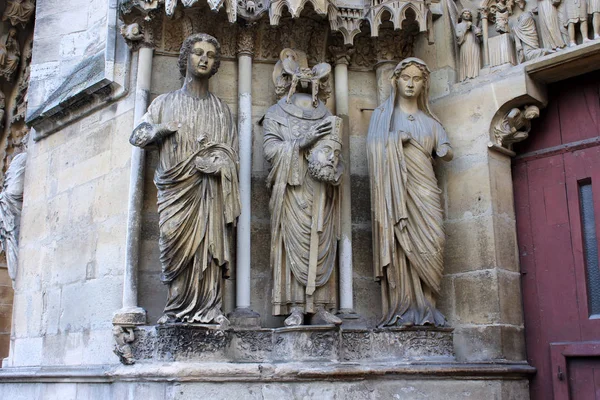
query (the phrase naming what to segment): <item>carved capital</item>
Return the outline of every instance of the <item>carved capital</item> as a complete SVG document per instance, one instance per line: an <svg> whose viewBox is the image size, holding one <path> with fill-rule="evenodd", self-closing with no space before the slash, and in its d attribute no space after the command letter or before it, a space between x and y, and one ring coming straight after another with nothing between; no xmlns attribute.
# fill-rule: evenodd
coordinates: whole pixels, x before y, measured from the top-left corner
<svg viewBox="0 0 600 400"><path fill-rule="evenodd" d="M346 64L346 65L350 64L350 61L355 50L352 46L343 46L345 45L339 46L333 45L328 48L332 60L335 65L340 64Z"/></svg>
<svg viewBox="0 0 600 400"><path fill-rule="evenodd" d="M489 11L490 11L488 7L479 7L478 10L480 17L483 20L488 20L489 16Z"/></svg>
<svg viewBox="0 0 600 400"><path fill-rule="evenodd" d="M246 26L238 30L237 41L237 54L240 55L244 54L252 56L254 55L255 45L256 30L255 26Z"/></svg>

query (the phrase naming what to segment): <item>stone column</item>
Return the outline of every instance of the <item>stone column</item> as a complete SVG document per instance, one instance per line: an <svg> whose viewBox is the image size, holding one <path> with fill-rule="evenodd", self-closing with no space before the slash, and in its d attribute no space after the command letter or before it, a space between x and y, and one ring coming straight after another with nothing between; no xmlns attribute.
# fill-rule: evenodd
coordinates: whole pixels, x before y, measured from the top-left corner
<svg viewBox="0 0 600 400"><path fill-rule="evenodd" d="M352 230L351 207L351 172L349 115L348 74L348 66L350 58L349 49L344 46L329 48L335 59L334 78L336 113L343 120L342 143L342 156L345 162L345 168L341 190L341 238L339 244L339 315L344 321L344 325L360 317L354 312L353 299L353 275L352 252Z"/></svg>
<svg viewBox="0 0 600 400"><path fill-rule="evenodd" d="M238 125L240 170L239 183L241 203L241 213L237 223L236 283L236 309L229 316L233 326L258 327L260 323L260 315L252 310L250 297L251 283L250 271L251 265L251 180L252 166L251 162L252 150L252 98L251 94L252 72L252 62L254 47L254 29L250 26L241 28L237 39L238 51Z"/></svg>
<svg viewBox="0 0 600 400"><path fill-rule="evenodd" d="M478 10L480 14L482 23L482 30L483 38L482 36L483 44L483 62L484 66L489 66L489 56L488 33L488 23L489 9L486 7L480 7Z"/></svg>
<svg viewBox="0 0 600 400"><path fill-rule="evenodd" d="M146 323L146 311L138 305L137 268L139 261L139 254L144 182L145 151L138 147L132 146L127 226L126 247L126 260L124 272L123 297L123 308L114 315L113 323L120 325L141 325ZM139 49L135 93L134 124L133 129L138 124L148 107L152 68L153 48L144 46Z"/></svg>
<svg viewBox="0 0 600 400"><path fill-rule="evenodd" d="M377 87L377 104L380 105L389 97L391 93L391 89L390 80L394 69L398 62L391 60L384 60L382 61L378 61L375 66Z"/></svg>

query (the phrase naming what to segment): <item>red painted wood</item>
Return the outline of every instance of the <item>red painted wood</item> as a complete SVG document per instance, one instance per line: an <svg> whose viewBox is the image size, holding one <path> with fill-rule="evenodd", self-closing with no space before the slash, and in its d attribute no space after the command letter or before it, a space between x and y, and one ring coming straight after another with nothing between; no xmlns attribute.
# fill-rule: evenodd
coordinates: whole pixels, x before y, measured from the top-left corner
<svg viewBox="0 0 600 400"><path fill-rule="evenodd" d="M590 319L587 292L585 255L583 243L578 181L592 180L597 235L600 240L600 145L516 161L513 166L513 177L520 263L521 263L523 299L528 362L539 370L531 383L531 399L538 400L594 399L597 391L596 383L600 379L600 333L600 319ZM550 87L551 100L538 121L534 121L529 139L514 149L520 154L600 136L600 74L588 74ZM558 367L566 378L562 382L558 378Z"/></svg>

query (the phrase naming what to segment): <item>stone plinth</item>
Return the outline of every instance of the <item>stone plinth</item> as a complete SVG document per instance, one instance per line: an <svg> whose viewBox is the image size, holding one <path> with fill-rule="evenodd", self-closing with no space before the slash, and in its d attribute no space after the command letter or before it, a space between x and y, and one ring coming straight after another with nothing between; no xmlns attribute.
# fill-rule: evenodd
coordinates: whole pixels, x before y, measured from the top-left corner
<svg viewBox="0 0 600 400"><path fill-rule="evenodd" d="M273 329L237 330L219 330L217 326L208 325L175 324L162 326L140 326L135 329L136 341L131 345L136 362L195 361L232 362L314 362L381 361L415 361L448 362L454 360L452 328L422 328L358 329L342 329L332 326L305 326Z"/></svg>
<svg viewBox="0 0 600 400"><path fill-rule="evenodd" d="M510 34L502 34L488 39L489 49L489 66L492 67L508 63L515 65L517 64L515 51L514 42Z"/></svg>

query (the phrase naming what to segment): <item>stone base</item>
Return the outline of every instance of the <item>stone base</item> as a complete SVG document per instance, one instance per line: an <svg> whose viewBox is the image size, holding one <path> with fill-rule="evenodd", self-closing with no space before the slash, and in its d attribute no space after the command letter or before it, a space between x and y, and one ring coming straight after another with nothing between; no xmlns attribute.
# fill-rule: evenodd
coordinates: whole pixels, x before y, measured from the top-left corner
<svg viewBox="0 0 600 400"><path fill-rule="evenodd" d="M143 325L147 323L146 316L146 312L143 308L139 307L131 307L127 308L123 308L116 312L113 317L113 325L132 326Z"/></svg>
<svg viewBox="0 0 600 400"><path fill-rule="evenodd" d="M510 34L505 33L488 39L489 51L489 67L493 67L508 63L515 65L517 64L514 42Z"/></svg>
<svg viewBox="0 0 600 400"><path fill-rule="evenodd" d="M260 328L260 314L248 308L237 308L226 316L229 319L231 327L235 329L255 329Z"/></svg>
<svg viewBox="0 0 600 400"><path fill-rule="evenodd" d="M387 399L400 398L404 400L429 399L459 400L472 399L520 400L529 398L528 379L536 370L524 363L480 363L476 364L444 363L439 364L423 363L414 364L391 363L335 363L258 364L204 363L155 363L130 366L22 368L9 368L0 370L0 399L52 400L75 399L95 400L116 399L173 400L209 399L213 400L230 399L268 400L301 399Z"/></svg>
<svg viewBox="0 0 600 400"><path fill-rule="evenodd" d="M275 329L235 329L221 330L214 326L187 324L170 324L155 326L140 326L135 329L136 340L131 345L135 361L143 363L173 361L194 362L198 361L225 362L312 362L381 361L415 361L448 362L454 359L452 329L423 327L414 328L364 329L341 329L333 325L288 327Z"/></svg>

